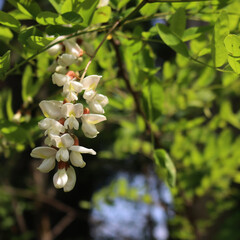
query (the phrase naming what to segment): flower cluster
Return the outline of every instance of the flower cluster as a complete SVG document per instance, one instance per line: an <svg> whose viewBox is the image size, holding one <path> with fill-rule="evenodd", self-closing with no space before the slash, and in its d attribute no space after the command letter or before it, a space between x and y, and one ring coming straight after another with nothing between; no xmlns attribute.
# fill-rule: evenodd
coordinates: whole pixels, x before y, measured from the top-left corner
<svg viewBox="0 0 240 240"><path fill-rule="evenodd" d="M64 40L62 44L56 44L48 50L51 55L58 55L57 58L51 67L54 71L52 78L52 82L58 86L63 88L64 101L48 100L43 100L39 104L45 118L38 123L39 128L43 130L46 137L44 142L47 146L38 147L34 148L31 153L31 157L43 159L42 163L38 168L41 172L46 173L54 169L57 162L57 171L53 178L53 183L56 188L63 188L65 192L71 191L74 187L76 182L76 175L73 166L83 168L86 164L83 159L82 154L88 153L93 155L97 154L94 150L79 146L79 141L77 137L74 133L74 130L79 130L79 122L82 123L81 128L85 136L89 138L95 138L99 133L95 125L107 119L103 114L105 105L108 103L108 98L105 96L96 92L96 88L102 76L93 75L83 78L80 82L79 74L73 71L69 71L69 66L74 63L78 63L83 54L83 50L79 46L73 39L69 40ZM78 94L84 91L82 96L88 106L87 108L82 103L78 103ZM63 40L59 37L56 41ZM65 50L61 55L57 54Z"/></svg>

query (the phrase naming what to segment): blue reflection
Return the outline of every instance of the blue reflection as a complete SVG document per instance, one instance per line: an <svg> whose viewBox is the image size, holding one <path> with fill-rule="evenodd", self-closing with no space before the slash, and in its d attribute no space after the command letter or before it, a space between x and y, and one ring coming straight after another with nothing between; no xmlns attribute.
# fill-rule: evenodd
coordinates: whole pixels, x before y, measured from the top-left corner
<svg viewBox="0 0 240 240"><path fill-rule="evenodd" d="M5 0L0 0L0 10L4 9L3 8L3 7Z"/></svg>
<svg viewBox="0 0 240 240"><path fill-rule="evenodd" d="M138 189L138 195L150 194L152 199L152 203L148 204L141 201L130 201L129 199L117 197L113 198L111 204L107 204L103 199L99 200L97 208L93 208L90 219L91 233L93 239L98 240L114 239L115 240L121 239L142 240L150 239L165 240L168 238L169 234L167 227L167 221L173 213L172 206L172 198L169 190L163 183L159 184L159 180L153 176L147 178L143 175L136 175L132 177L127 173L120 173L114 180L116 181L123 178L127 180L129 187ZM168 209L162 207L162 202Z"/></svg>

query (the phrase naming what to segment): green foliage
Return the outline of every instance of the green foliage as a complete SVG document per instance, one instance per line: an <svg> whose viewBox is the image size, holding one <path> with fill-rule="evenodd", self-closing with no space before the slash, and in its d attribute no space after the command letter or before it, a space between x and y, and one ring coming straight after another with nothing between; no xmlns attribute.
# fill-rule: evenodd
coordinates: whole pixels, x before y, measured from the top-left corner
<svg viewBox="0 0 240 240"><path fill-rule="evenodd" d="M154 151L154 157L156 165L159 171L161 171L162 167L167 173L167 183L172 187L174 187L176 182L176 170L174 165L171 159L167 153L164 149L158 149Z"/></svg>
<svg viewBox="0 0 240 240"><path fill-rule="evenodd" d="M188 57L189 56L188 51L186 46L178 36L173 32L165 25L161 24L157 24L157 26L158 32L161 38L164 42L166 44L170 47L175 51L180 54L181 54L186 57Z"/></svg>
<svg viewBox="0 0 240 240"><path fill-rule="evenodd" d="M5 73L7 72L10 67L10 50L9 50L1 57L0 58L0 79L3 80L4 78Z"/></svg>
<svg viewBox="0 0 240 240"><path fill-rule="evenodd" d="M12 16L9 14L2 11L0 11L0 22L1 24L10 28L16 31L18 31L20 26L20 22Z"/></svg>
<svg viewBox="0 0 240 240"><path fill-rule="evenodd" d="M98 0L79 1L74 0L24 1L9 0L5 7L11 11L0 11L0 42L1 46L0 69L0 156L4 166L0 172L0 181L30 190L37 188L45 193L50 190L37 182L38 176L22 170L31 169L32 160L28 159L30 149L41 135L37 123L42 117L38 105L42 99L63 99L57 86L52 86L49 66L57 58L49 56L46 50L55 37L64 35L81 43L84 54L77 64L68 68L82 74L91 57L93 58L86 75L97 74L103 76L99 84L99 92L109 97L109 103L106 107L107 122L98 126L101 131L100 139L85 145L98 150L97 160L89 161L83 173L78 172L80 187L88 186L75 198L81 208L88 209L95 207L102 201L112 204L116 198L123 198L130 201L152 204L153 200L150 192L135 188L124 178L120 178L96 191L96 186L101 180L99 175L107 170L114 173L122 169L137 173L150 175L147 169L155 169L160 181L165 181L170 188L173 198L174 216L169 223L171 227L170 238L178 240L199 239L238 239L238 229L235 223L240 221L240 215L231 212L239 212L240 156L239 144L240 114L239 106L240 96L239 76L240 72L240 47L239 20L240 4L238 0L226 1L211 1L171 3L148 3L136 11L136 7L141 1L113 0L106 6L98 8ZM0 237L14 234L11 230L18 227L13 215L10 197L0 193ZM121 22L103 42L108 31L117 21ZM22 239L32 239L27 231ZM33 196L26 192L18 198ZM161 18L161 23L155 24L155 18ZM15 177L15 171L21 173ZM33 204L36 208L42 204ZM21 215L27 210L23 208ZM89 239L85 235L81 239ZM36 212L41 212L40 208Z"/></svg>
<svg viewBox="0 0 240 240"><path fill-rule="evenodd" d="M229 24L227 12L223 11L220 15L218 19L215 24L214 28L213 41L213 47L212 52L214 64L217 67L219 67L223 65L227 60L227 51L224 46L224 42L223 41L225 37L229 34L229 28L228 26Z"/></svg>
<svg viewBox="0 0 240 240"><path fill-rule="evenodd" d="M102 7L98 9L94 12L93 18L91 23L94 24L104 23L109 21L111 14L111 8L109 6L106 6Z"/></svg>

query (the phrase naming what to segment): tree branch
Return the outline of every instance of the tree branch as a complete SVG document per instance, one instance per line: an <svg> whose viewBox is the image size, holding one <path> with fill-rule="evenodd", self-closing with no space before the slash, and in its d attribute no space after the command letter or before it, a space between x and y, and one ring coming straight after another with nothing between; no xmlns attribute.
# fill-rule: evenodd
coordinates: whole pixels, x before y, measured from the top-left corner
<svg viewBox="0 0 240 240"><path fill-rule="evenodd" d="M95 57L98 51L103 44L107 38L116 28L120 26L126 21L130 18L134 16L147 2L147 0L143 0L133 11L124 18L115 22L115 23L110 29L104 37L103 39L96 49L94 53L88 62L86 66L82 75L81 76L80 82L82 81L89 67L92 62L92 61Z"/></svg>
<svg viewBox="0 0 240 240"><path fill-rule="evenodd" d="M119 47L119 42L118 42L114 39L111 40L111 41L115 50L116 54L117 61L119 69L118 73L123 79L128 90L132 96L134 100L136 111L138 114L142 116L144 121L146 125L146 127L150 134L153 136L154 140L154 141L158 146L159 147L161 146L159 138L159 136L152 131L152 127L150 122L148 120L144 111L142 110L141 105L139 99L139 93L134 90L130 83L130 79L129 79L127 71L126 71L124 63L122 59L121 53Z"/></svg>

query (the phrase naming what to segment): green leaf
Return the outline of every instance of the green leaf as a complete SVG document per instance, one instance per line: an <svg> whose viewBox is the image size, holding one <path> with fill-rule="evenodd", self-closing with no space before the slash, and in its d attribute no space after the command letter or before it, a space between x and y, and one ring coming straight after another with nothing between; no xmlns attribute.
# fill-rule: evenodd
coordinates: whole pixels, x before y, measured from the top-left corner
<svg viewBox="0 0 240 240"><path fill-rule="evenodd" d="M18 37L18 41L24 46L28 45L28 39L32 36L43 36L43 33L35 27L34 26L23 30L24 31L21 31Z"/></svg>
<svg viewBox="0 0 240 240"><path fill-rule="evenodd" d="M232 57L233 56L228 56L228 62L231 67L234 71L235 72L238 74L240 74L240 58Z"/></svg>
<svg viewBox="0 0 240 240"><path fill-rule="evenodd" d="M55 9L58 13L61 13L61 7L57 0L49 0L49 1L51 4ZM65 2L67 2L66 0Z"/></svg>
<svg viewBox="0 0 240 240"><path fill-rule="evenodd" d="M7 121L1 121L0 124L0 132L5 136L8 141L11 141L17 143L24 143L29 142L30 136L29 137L29 132L25 129L17 124Z"/></svg>
<svg viewBox="0 0 240 240"><path fill-rule="evenodd" d="M89 26L95 10L97 5L99 1L97 0L89 0L81 2L80 6L77 7L79 8L77 13L83 18L83 22L80 24L82 27L86 27Z"/></svg>
<svg viewBox="0 0 240 240"><path fill-rule="evenodd" d="M36 20L39 24L44 25L52 25L65 24L66 22L64 21L62 16L56 13L51 12L47 11L43 11L45 12L41 12L37 15Z"/></svg>
<svg viewBox="0 0 240 240"><path fill-rule="evenodd" d="M24 103L27 104L27 103L32 101L31 91L32 83L33 85L32 80L32 75L33 75L31 66L29 65L27 65L24 71L22 79L22 98Z"/></svg>
<svg viewBox="0 0 240 240"><path fill-rule="evenodd" d="M163 149L158 149L154 151L154 157L157 168L163 168L166 170L167 174L167 183L170 185L168 186L174 187L176 183L176 170L172 160L171 159L167 152Z"/></svg>
<svg viewBox="0 0 240 240"><path fill-rule="evenodd" d="M221 118L233 125L234 127L239 128L240 128L240 123L238 118L237 115L234 114L232 108L231 102L228 100L224 100L221 104L220 110L220 114Z"/></svg>
<svg viewBox="0 0 240 240"><path fill-rule="evenodd" d="M0 58L0 79L3 79L4 78L4 74L7 72L10 67L10 50L9 50L1 57Z"/></svg>
<svg viewBox="0 0 240 240"><path fill-rule="evenodd" d="M214 64L216 67L220 67L227 62L227 51L225 47L224 46L224 38L229 34L229 30L228 25L229 25L228 16L226 12L224 10L219 17L214 27L214 31L212 45L212 55Z"/></svg>
<svg viewBox="0 0 240 240"><path fill-rule="evenodd" d="M175 33L180 37L182 36L186 27L186 18L185 9L181 7L180 8L179 7L175 13L174 13L169 21L170 23L170 30Z"/></svg>
<svg viewBox="0 0 240 240"><path fill-rule="evenodd" d="M80 30L80 27L76 25L72 27L67 27L59 25L54 25L56 26L51 25L53 26L48 26L46 29L46 33L49 35L68 35L74 33L79 30Z"/></svg>
<svg viewBox="0 0 240 240"><path fill-rule="evenodd" d="M17 9L16 9L10 12L8 13L16 19L19 20L29 20L33 18L28 15L26 15Z"/></svg>
<svg viewBox="0 0 240 240"><path fill-rule="evenodd" d="M12 91L9 89L7 93L6 109L7 115L9 120L13 120L12 119L14 115L12 108Z"/></svg>
<svg viewBox="0 0 240 240"><path fill-rule="evenodd" d="M73 11L74 10L73 5L75 1L76 0L65 0L62 5L61 8L61 12L62 14L68 12Z"/></svg>
<svg viewBox="0 0 240 240"><path fill-rule="evenodd" d="M64 12L66 13L62 14L62 16L66 22L68 22L72 24L78 24L83 22L83 18L78 14L72 11L68 12Z"/></svg>
<svg viewBox="0 0 240 240"><path fill-rule="evenodd" d="M117 8L120 9L127 5L127 3L131 0L122 0L118 2Z"/></svg>
<svg viewBox="0 0 240 240"><path fill-rule="evenodd" d="M32 18L35 18L41 11L40 7L39 6L35 1L31 1L19 0L20 1L13 0L9 0L7 1L11 4L21 12L26 15Z"/></svg>
<svg viewBox="0 0 240 240"><path fill-rule="evenodd" d="M178 36L169 29L166 25L162 24L157 24L157 29L159 34L161 38L164 42L167 45L175 51L180 54L186 57L190 56L189 55L188 50L186 46Z"/></svg>
<svg viewBox="0 0 240 240"><path fill-rule="evenodd" d="M232 34L230 34L224 39L224 43L227 50L232 56L236 57L240 57L240 37L236 35Z"/></svg>
<svg viewBox="0 0 240 240"><path fill-rule="evenodd" d="M202 26L198 27L192 27L185 30L182 36L182 41L187 41L192 40L199 37L203 34L209 31L214 27L211 26Z"/></svg>
<svg viewBox="0 0 240 240"><path fill-rule="evenodd" d="M104 23L109 21L111 14L111 8L109 6L106 6L102 7L98 9L94 12L93 18L91 23L94 24Z"/></svg>
<svg viewBox="0 0 240 240"><path fill-rule="evenodd" d="M158 11L159 8L161 3L152 3L150 4L146 4L145 6L141 8L140 13L145 16L150 16L154 14Z"/></svg>
<svg viewBox="0 0 240 240"><path fill-rule="evenodd" d="M9 28L4 27L0 26L0 40L2 40L2 41L7 43L8 44L13 37L13 34Z"/></svg>
<svg viewBox="0 0 240 240"><path fill-rule="evenodd" d="M39 36L30 36L27 40L28 46L33 49L37 49L37 50L41 49L46 46L54 40L54 38L47 38Z"/></svg>
<svg viewBox="0 0 240 240"><path fill-rule="evenodd" d="M19 21L9 14L2 11L0 11L0 23L5 26L12 28L14 30L19 31L19 29L21 25Z"/></svg>

